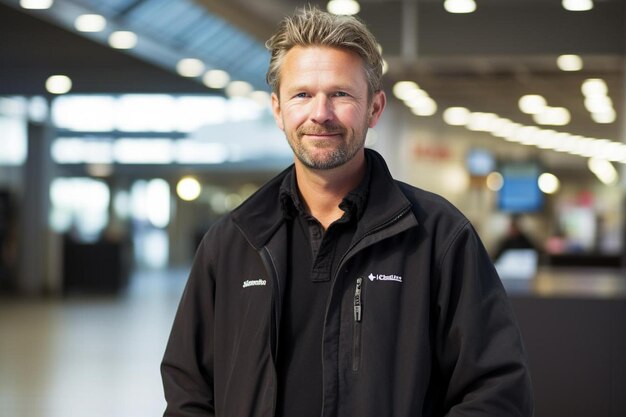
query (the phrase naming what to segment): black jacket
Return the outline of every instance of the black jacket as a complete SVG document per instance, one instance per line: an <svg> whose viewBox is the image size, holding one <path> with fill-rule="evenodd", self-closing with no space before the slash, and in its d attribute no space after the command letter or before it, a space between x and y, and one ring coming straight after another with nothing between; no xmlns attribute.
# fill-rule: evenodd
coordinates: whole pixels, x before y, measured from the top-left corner
<svg viewBox="0 0 626 417"><path fill-rule="evenodd" d="M323 417L532 416L532 395L524 350L516 322L500 281L481 242L467 219L441 197L393 180L380 154L367 150L367 158L373 169L367 208L359 223L353 246L343 256L328 299L322 345L324 384ZM173 327L161 368L167 402L166 416L272 417L275 409L277 382L274 364L281 347L277 346L281 309L281 299L286 277L286 228L277 195L285 170L207 232L199 248Z"/></svg>

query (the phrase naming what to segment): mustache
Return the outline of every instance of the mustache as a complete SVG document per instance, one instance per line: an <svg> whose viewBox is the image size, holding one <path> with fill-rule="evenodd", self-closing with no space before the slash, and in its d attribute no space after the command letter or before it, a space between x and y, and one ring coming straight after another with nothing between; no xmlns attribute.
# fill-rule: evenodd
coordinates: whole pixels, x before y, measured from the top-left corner
<svg viewBox="0 0 626 417"><path fill-rule="evenodd" d="M300 126L296 131L299 138L305 135L333 135L337 134L341 135L345 134L346 130L345 127L340 124L332 123L327 124L307 126Z"/></svg>

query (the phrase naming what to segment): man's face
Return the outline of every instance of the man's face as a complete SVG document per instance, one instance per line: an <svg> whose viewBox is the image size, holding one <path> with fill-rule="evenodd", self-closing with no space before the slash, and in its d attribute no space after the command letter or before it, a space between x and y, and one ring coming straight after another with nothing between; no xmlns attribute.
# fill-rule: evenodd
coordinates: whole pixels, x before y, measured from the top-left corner
<svg viewBox="0 0 626 417"><path fill-rule="evenodd" d="M297 47L292 48L285 56L281 68L279 95L272 94L272 105L274 116L278 125L285 133L288 141L299 163L311 169L330 169L338 167L349 161L360 152L362 152L368 127L374 127L384 107L385 97L383 92L376 92L368 102L368 86L361 58L350 51L327 47Z"/></svg>

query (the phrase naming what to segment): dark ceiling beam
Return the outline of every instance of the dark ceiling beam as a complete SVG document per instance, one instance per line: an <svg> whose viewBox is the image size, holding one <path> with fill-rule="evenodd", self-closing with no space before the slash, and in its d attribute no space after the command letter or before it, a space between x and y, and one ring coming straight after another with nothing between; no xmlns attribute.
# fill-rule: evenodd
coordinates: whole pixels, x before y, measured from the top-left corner
<svg viewBox="0 0 626 417"><path fill-rule="evenodd" d="M73 80L72 93L206 93L212 91L200 83L186 79L166 70L147 63L125 52L110 48L10 7L0 4L0 95L32 95L45 94L45 80L52 74L66 74Z"/></svg>
<svg viewBox="0 0 626 417"><path fill-rule="evenodd" d="M475 13L460 15L447 13L439 2L419 2L417 39L419 55L425 57L507 55L552 55L568 53L579 54L626 55L626 1L596 2L593 10L586 12L568 12L561 7L560 2L535 2L531 5L507 1L496 3L480 4ZM360 16L379 39L387 55L398 56L402 53L402 31L398 26L402 21L402 6L400 2L363 2Z"/></svg>
<svg viewBox="0 0 626 417"><path fill-rule="evenodd" d="M208 0L195 0L196 3L206 8L209 12L219 16L229 23L253 37L263 43L275 29L275 24L267 20L255 13L254 9L243 3L238 1ZM260 4L266 4L263 2L257 2Z"/></svg>

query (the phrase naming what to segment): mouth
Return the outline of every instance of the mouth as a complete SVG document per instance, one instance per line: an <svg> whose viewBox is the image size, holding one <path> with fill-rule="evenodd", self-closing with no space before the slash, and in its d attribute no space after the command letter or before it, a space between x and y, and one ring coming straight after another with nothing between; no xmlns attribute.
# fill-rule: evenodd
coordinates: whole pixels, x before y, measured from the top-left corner
<svg viewBox="0 0 626 417"><path fill-rule="evenodd" d="M301 135L304 136L315 139L321 139L330 138L338 136L341 136L341 133L337 132L314 132L306 133L306 132Z"/></svg>

